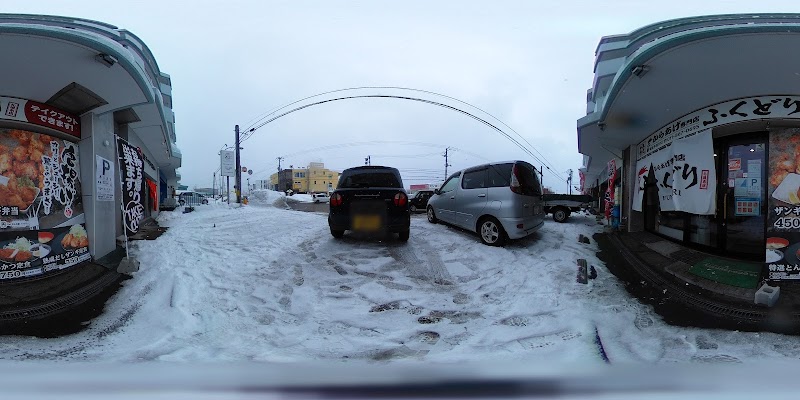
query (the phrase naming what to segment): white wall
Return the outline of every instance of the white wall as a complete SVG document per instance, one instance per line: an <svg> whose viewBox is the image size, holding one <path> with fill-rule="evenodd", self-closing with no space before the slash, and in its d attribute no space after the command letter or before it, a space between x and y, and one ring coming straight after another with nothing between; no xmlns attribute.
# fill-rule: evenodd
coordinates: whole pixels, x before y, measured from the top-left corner
<svg viewBox="0 0 800 400"><path fill-rule="evenodd" d="M120 217L118 171L115 171L115 184L117 188L115 201L105 201L101 202L96 200L95 178L96 168L96 154L109 160L116 165L116 145L114 137L114 126L112 114L96 115L90 113L81 118L81 139L79 143L83 205L85 211L87 232L89 239L90 254L95 258L100 258L115 250L118 227L121 227Z"/></svg>

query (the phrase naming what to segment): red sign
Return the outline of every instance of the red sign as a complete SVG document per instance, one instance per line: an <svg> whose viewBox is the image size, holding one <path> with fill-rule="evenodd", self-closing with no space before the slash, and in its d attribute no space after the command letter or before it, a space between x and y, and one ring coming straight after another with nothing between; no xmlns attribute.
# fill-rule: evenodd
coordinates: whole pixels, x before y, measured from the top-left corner
<svg viewBox="0 0 800 400"><path fill-rule="evenodd" d="M53 129L80 139L80 122L77 116L73 115L54 107L41 103L33 101L9 97L0 97L0 120L8 120L24 122Z"/></svg>
<svg viewBox="0 0 800 400"><path fill-rule="evenodd" d="M700 189L707 189L708 187L709 173L711 172L708 170L702 170L701 172Z"/></svg>
<svg viewBox="0 0 800 400"><path fill-rule="evenodd" d="M736 171L741 169L741 158L734 158L729 160L729 171Z"/></svg>

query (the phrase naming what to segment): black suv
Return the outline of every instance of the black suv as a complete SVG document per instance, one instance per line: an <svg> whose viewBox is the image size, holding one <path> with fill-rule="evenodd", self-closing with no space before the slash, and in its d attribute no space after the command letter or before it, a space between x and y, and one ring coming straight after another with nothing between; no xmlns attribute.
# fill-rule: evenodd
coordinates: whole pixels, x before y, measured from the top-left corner
<svg viewBox="0 0 800 400"><path fill-rule="evenodd" d="M410 208L411 212L425 211L427 206L428 201L435 192L432 190L420 190L415 193L409 200Z"/></svg>
<svg viewBox="0 0 800 400"><path fill-rule="evenodd" d="M410 214L407 194L403 187L402 180L399 171L395 168L379 166L362 166L345 170L341 175L337 188L330 197L330 202L328 222L332 236L336 238L341 238L346 230L370 233L398 233L401 241L409 240L410 222Z"/></svg>

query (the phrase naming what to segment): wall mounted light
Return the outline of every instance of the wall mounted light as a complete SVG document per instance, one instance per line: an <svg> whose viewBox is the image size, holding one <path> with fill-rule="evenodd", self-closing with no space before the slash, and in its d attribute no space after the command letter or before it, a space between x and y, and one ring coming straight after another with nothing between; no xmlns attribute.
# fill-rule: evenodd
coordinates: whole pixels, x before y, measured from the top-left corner
<svg viewBox="0 0 800 400"><path fill-rule="evenodd" d="M640 78L642 78L650 69L650 67L646 65L638 65L640 66L635 66L631 68L631 73L636 76Z"/></svg>
<svg viewBox="0 0 800 400"><path fill-rule="evenodd" d="M115 65L118 61L116 58L110 55L103 53L101 53L95 56L95 60L102 64L103 64L110 68L111 67Z"/></svg>

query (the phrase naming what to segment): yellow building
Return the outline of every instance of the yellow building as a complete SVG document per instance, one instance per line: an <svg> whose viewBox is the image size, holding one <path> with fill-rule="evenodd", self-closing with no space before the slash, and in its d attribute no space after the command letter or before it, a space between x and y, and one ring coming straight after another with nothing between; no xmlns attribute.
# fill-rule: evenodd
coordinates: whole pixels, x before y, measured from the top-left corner
<svg viewBox="0 0 800 400"><path fill-rule="evenodd" d="M282 171L284 176L279 179L279 173L272 174L270 180L276 190L285 190L285 187L291 187L294 192L301 193L315 193L332 191L337 185L340 174L341 173L324 168L324 163L310 163L307 168L294 168L290 169L292 175L289 175L287 170Z"/></svg>

